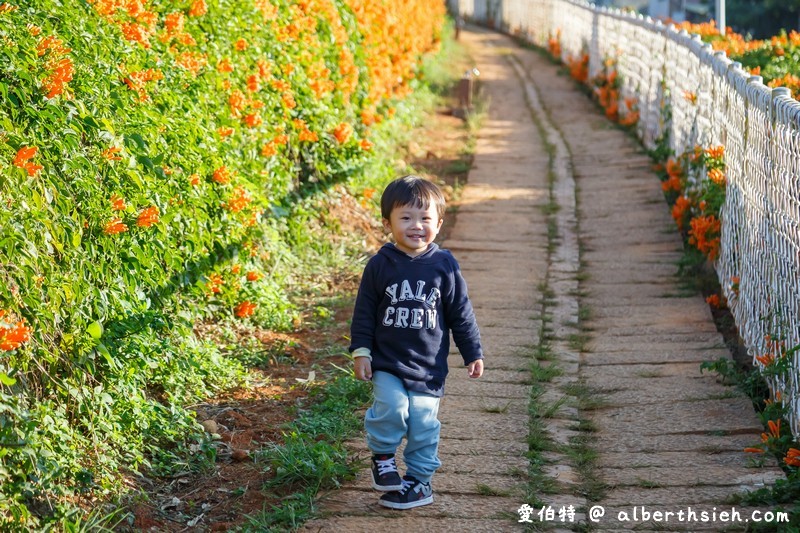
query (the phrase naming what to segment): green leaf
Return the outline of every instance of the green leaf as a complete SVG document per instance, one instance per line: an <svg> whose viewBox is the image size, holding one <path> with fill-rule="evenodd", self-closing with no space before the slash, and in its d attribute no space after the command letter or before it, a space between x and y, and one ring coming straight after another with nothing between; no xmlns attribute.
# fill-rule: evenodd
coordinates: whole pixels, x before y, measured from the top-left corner
<svg viewBox="0 0 800 533"><path fill-rule="evenodd" d="M11 386L15 384L17 380L7 375L6 373L0 372L0 383L7 386Z"/></svg>
<svg viewBox="0 0 800 533"><path fill-rule="evenodd" d="M101 338L104 332L104 329L101 323L96 321L92 323L87 327L87 332L93 339L98 340Z"/></svg>

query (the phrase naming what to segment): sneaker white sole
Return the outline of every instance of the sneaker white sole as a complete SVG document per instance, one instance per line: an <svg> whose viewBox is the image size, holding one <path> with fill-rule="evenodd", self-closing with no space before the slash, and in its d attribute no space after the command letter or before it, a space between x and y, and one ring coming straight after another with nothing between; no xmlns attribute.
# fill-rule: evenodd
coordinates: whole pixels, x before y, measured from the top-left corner
<svg viewBox="0 0 800 533"><path fill-rule="evenodd" d="M421 506L427 505L433 503L433 495L426 498L412 502L406 503L393 502L384 500L383 499L379 500L379 504L385 507L395 509L401 510L405 510Z"/></svg>
<svg viewBox="0 0 800 533"><path fill-rule="evenodd" d="M380 485L373 480L372 484L372 488L379 491L385 492L389 492L398 491L402 489L402 483L397 485Z"/></svg>

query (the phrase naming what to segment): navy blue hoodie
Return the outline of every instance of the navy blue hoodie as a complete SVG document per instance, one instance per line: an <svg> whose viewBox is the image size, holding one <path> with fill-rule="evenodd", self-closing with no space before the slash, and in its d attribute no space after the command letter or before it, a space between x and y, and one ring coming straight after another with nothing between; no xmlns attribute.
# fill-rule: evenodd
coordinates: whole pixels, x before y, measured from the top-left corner
<svg viewBox="0 0 800 533"><path fill-rule="evenodd" d="M432 244L425 253L412 258L391 244L386 244L367 262L356 300L352 322L350 351L363 347L370 348L372 356L372 370L386 371L401 379L408 390L442 396L448 368L447 363L451 332L466 365L483 357L479 332L465 282L455 259L450 252Z"/></svg>

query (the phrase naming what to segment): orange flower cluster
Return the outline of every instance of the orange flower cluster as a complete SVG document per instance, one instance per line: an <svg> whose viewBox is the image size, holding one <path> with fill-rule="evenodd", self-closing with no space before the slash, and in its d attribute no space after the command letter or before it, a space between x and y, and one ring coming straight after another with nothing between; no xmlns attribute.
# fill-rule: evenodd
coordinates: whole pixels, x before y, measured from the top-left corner
<svg viewBox="0 0 800 533"><path fill-rule="evenodd" d="M137 92L140 102L143 102L149 99L149 95L146 90L146 83L153 81L157 81L163 79L163 74L160 70L151 68L138 71L131 71L123 80L130 90Z"/></svg>
<svg viewBox="0 0 800 533"><path fill-rule="evenodd" d="M362 32L370 83L368 100L374 103L393 96L401 96L408 88L407 84L415 75L415 66L418 56L438 45L438 30L442 25L446 12L445 3L425 0L411 0L400 2L364 2L360 0L344 0L355 15L358 25ZM315 7L324 2L320 0L314 3ZM395 43L403 43L401 48ZM434 42L429 38L434 35Z"/></svg>
<svg viewBox="0 0 800 533"><path fill-rule="evenodd" d="M666 164L667 179L661 183L663 192L675 191L673 192L680 192L683 188L683 183L684 171L683 166L680 160L672 157L670 157Z"/></svg>
<svg viewBox="0 0 800 533"><path fill-rule="evenodd" d="M220 274L216 273L213 273L208 276L206 283L207 288L211 294L216 294L220 293L224 284L224 280Z"/></svg>
<svg viewBox="0 0 800 533"><path fill-rule="evenodd" d="M124 232L128 231L128 226L122 222L122 218L115 218L110 221L104 226L103 232L108 235L113 235Z"/></svg>
<svg viewBox="0 0 800 533"><path fill-rule="evenodd" d="M298 141L305 141L314 142L318 141L318 137L317 133L310 130L307 125L305 121L301 119L295 119L293 122L294 124L300 131L298 135Z"/></svg>
<svg viewBox="0 0 800 533"><path fill-rule="evenodd" d="M35 146L28 147L23 147L18 150L12 165L25 169L29 176L35 176L43 167L30 161L36 154L39 148Z"/></svg>
<svg viewBox="0 0 800 533"><path fill-rule="evenodd" d="M247 301L243 301L235 307L235 316L239 318L245 318L252 315L257 307L257 305L251 302Z"/></svg>
<svg viewBox="0 0 800 533"><path fill-rule="evenodd" d="M635 125L639 120L639 113L637 105L637 99L633 97L624 98L625 108L625 114L619 120L619 124L627 127Z"/></svg>
<svg viewBox="0 0 800 533"><path fill-rule="evenodd" d="M720 298L718 294L713 294L706 297L705 301L712 307L716 308L720 308L721 302Z"/></svg>
<svg viewBox="0 0 800 533"><path fill-rule="evenodd" d="M711 261L715 260L719 252L721 222L713 215L693 217L690 223L691 228L689 231L689 243L693 245L700 251L706 255Z"/></svg>
<svg viewBox="0 0 800 533"><path fill-rule="evenodd" d="M111 147L102 151L101 156L105 159L111 161L121 160L123 158L117 154L122 150L120 147Z"/></svg>
<svg viewBox="0 0 800 533"><path fill-rule="evenodd" d="M710 180L718 185L723 186L726 184L726 178L724 173L720 169L716 168L711 168L713 169L708 170L707 175Z"/></svg>
<svg viewBox="0 0 800 533"><path fill-rule="evenodd" d="M130 41L137 42L146 49L151 47L149 40L154 33L158 18L156 14L146 9L147 0L88 0L99 14L103 16L111 23L119 27L125 39Z"/></svg>
<svg viewBox="0 0 800 533"><path fill-rule="evenodd" d="M551 35L548 41L548 45L547 47L548 51L553 58L560 60L561 58L561 46L560 42L561 34L561 30L557 28L555 35Z"/></svg>
<svg viewBox="0 0 800 533"><path fill-rule="evenodd" d="M784 458L784 463L789 466L800 467L800 449L793 448L789 448L785 457Z"/></svg>
<svg viewBox="0 0 800 533"><path fill-rule="evenodd" d="M63 93L67 84L73 79L74 69L72 59L67 55L71 50L64 47L61 40L53 36L49 36L42 39L37 46L37 52L39 57L47 55L44 68L47 73L46 77L42 81L42 86L46 93L47 98L52 98Z"/></svg>
<svg viewBox="0 0 800 533"><path fill-rule="evenodd" d="M188 71L194 76L196 77L202 68L206 66L208 62L207 57L205 54L198 52L190 51L186 51L179 54L176 58L176 62L179 66Z"/></svg>
<svg viewBox="0 0 800 533"><path fill-rule="evenodd" d="M682 232L685 228L687 216L691 207L691 201L685 196L681 195L676 200L671 210L671 214L677 225Z"/></svg>
<svg viewBox="0 0 800 533"><path fill-rule="evenodd" d="M137 219L137 226L146 228L156 224L159 222L159 216L160 214L158 208L154 206L145 208L141 211Z"/></svg>
<svg viewBox="0 0 800 533"><path fill-rule="evenodd" d="M569 68L571 77L580 83L587 83L589 76L588 66L589 62L589 56L587 52L578 57L571 57L567 59L567 64Z"/></svg>
<svg viewBox="0 0 800 533"><path fill-rule="evenodd" d="M785 87L789 88L794 98L800 98L800 76L790 73L786 73L783 77L770 80L767 84L770 87Z"/></svg>
<svg viewBox="0 0 800 533"><path fill-rule="evenodd" d="M719 145L717 146L711 147L705 150L705 155L707 159L712 159L722 161L724 157L724 146Z"/></svg>
<svg viewBox="0 0 800 533"><path fill-rule="evenodd" d="M115 194L110 197L109 200L112 206L112 210L119 211L124 211L127 207L125 200L121 197Z"/></svg>
<svg viewBox="0 0 800 533"><path fill-rule="evenodd" d="M246 279L250 282L254 282L258 281L263 277L261 273L254 271L248 271L246 275Z"/></svg>
<svg viewBox="0 0 800 533"><path fill-rule="evenodd" d="M195 0L191 5L188 14L191 17L199 17L204 15L208 12L208 7L205 0Z"/></svg>
<svg viewBox="0 0 800 533"><path fill-rule="evenodd" d="M230 182L232 178L230 170L224 165L214 170L212 177L213 181L220 184L226 184Z"/></svg>
<svg viewBox="0 0 800 533"><path fill-rule="evenodd" d="M0 351L12 351L17 349L24 343L30 341L31 328L25 325L24 319L18 321L7 318L7 311L0 309Z"/></svg>
<svg viewBox="0 0 800 533"><path fill-rule="evenodd" d="M771 420L767 421L769 433L762 432L761 437L762 443L766 444L772 439L776 439L780 438L781 428L781 420L779 419L775 421Z"/></svg>
<svg viewBox="0 0 800 533"><path fill-rule="evenodd" d="M226 205L227 209L232 212L235 213L242 211L251 203L252 199L247 190L242 187L236 187L233 191Z"/></svg>
<svg viewBox="0 0 800 533"><path fill-rule="evenodd" d="M333 135L339 144L344 144L351 136L353 132L352 126L349 123L343 122L338 124L333 131Z"/></svg>

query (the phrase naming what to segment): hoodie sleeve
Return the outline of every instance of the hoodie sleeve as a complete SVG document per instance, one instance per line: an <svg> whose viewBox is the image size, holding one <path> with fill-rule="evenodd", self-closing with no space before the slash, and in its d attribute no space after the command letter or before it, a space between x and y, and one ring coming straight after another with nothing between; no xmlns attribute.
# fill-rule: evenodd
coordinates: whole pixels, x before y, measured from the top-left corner
<svg viewBox="0 0 800 533"><path fill-rule="evenodd" d="M472 305L468 296L467 285L454 258L452 260L453 266L452 277L453 284L452 297L448 299L446 311L446 321L453 334L453 338L466 365L478 359L483 359L483 355L479 330Z"/></svg>
<svg viewBox="0 0 800 533"><path fill-rule="evenodd" d="M373 351L373 344L376 326L378 304L381 296L376 289L376 275L378 268L376 269L377 255L368 262L363 273L356 299L351 324L351 343L349 348L350 353L359 348L367 348Z"/></svg>

